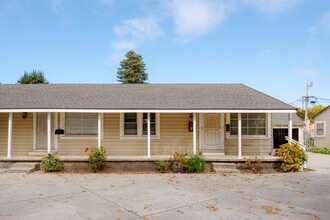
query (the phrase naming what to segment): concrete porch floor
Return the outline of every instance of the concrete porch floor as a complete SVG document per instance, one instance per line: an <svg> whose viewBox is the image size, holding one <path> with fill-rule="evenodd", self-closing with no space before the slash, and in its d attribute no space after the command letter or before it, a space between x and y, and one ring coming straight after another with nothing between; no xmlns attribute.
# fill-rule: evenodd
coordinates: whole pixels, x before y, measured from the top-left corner
<svg viewBox="0 0 330 220"><path fill-rule="evenodd" d="M170 155L152 155L150 159L145 155L107 155L107 161L149 161L168 160L170 157ZM214 161L215 162L244 162L248 158L255 158L255 156L246 155L240 159L233 155L205 155L201 157L203 157L206 162ZM46 155L35 155L33 156L27 155L25 156L13 156L9 159L3 156L0 156L0 162L31 162L40 161ZM61 160L65 162L83 162L88 160L88 157L85 155L57 155ZM271 162L280 161L280 157L272 156L264 155L266 156L257 156L257 159L259 159L263 162Z"/></svg>

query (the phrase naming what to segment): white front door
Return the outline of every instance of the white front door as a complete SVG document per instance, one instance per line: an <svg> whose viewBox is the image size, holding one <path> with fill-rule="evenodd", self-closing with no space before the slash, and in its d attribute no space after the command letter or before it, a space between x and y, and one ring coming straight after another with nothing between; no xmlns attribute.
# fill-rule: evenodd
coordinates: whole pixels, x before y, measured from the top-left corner
<svg viewBox="0 0 330 220"><path fill-rule="evenodd" d="M36 133L35 134L35 150L38 151L46 151L47 149L47 113L36 113L35 123L35 127L34 129ZM53 123L52 124L51 127L51 149L54 150L54 134ZM52 113L51 116L52 114L51 121L51 122L55 121L52 119L54 118Z"/></svg>
<svg viewBox="0 0 330 220"><path fill-rule="evenodd" d="M221 114L215 113L209 113L203 115L203 123L202 127L203 141L203 150L207 150L223 152L224 147L223 144L223 134L222 123L223 125Z"/></svg>

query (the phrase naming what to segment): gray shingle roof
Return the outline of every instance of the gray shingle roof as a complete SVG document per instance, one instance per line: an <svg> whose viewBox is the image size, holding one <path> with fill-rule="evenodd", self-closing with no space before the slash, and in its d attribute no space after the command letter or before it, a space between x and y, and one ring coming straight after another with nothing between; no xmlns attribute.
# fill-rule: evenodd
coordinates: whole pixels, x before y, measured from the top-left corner
<svg viewBox="0 0 330 220"><path fill-rule="evenodd" d="M274 114L272 114L272 124L275 125L288 125L289 120L288 119L288 114L284 114L276 113ZM297 114L292 114L292 125L297 126L303 126L304 124L304 123L301 119Z"/></svg>
<svg viewBox="0 0 330 220"><path fill-rule="evenodd" d="M8 85L2 84L0 87L0 109L81 109L128 110L232 110L294 110L295 108L285 103L242 84L125 84L33 84L24 85L18 84Z"/></svg>

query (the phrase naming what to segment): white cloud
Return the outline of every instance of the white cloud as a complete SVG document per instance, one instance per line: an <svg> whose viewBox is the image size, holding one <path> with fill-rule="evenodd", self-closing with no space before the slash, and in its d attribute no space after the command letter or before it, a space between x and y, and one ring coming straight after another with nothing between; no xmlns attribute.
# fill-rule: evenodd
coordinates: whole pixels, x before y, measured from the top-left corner
<svg viewBox="0 0 330 220"><path fill-rule="evenodd" d="M133 41L121 40L112 45L112 48L113 46L115 52L109 57L109 64L112 65L118 65L119 62L123 59L126 52L130 50L134 50L137 46L137 43Z"/></svg>
<svg viewBox="0 0 330 220"><path fill-rule="evenodd" d="M319 41L321 36L325 34L330 34L330 11L329 11L320 16L320 18L316 21L314 25L311 26L309 30L310 32L310 41L315 44L316 43Z"/></svg>
<svg viewBox="0 0 330 220"><path fill-rule="evenodd" d="M292 71L294 72L293 73L298 76L307 77L314 77L318 75L318 72L312 69L296 69Z"/></svg>
<svg viewBox="0 0 330 220"><path fill-rule="evenodd" d="M276 15L282 13L283 11L290 10L298 6L303 0L243 0L246 4L261 11L262 12L268 15Z"/></svg>
<svg viewBox="0 0 330 220"><path fill-rule="evenodd" d="M132 41L121 40L121 41L116 42L114 45L114 49L118 51L125 50L131 50L135 48L136 48L136 42Z"/></svg>
<svg viewBox="0 0 330 220"><path fill-rule="evenodd" d="M157 38L163 34L163 32L159 24L158 25L158 20L156 17L152 16L148 16L148 17L136 19L126 20L122 25L116 26L113 30L118 36L123 37L129 37L136 40L152 40Z"/></svg>
<svg viewBox="0 0 330 220"><path fill-rule="evenodd" d="M180 39L180 40L187 41L205 34L218 25L224 20L226 13L226 8L225 4L221 1L211 0L173 0L170 5L172 11L172 15L174 20L175 30Z"/></svg>
<svg viewBox="0 0 330 220"><path fill-rule="evenodd" d="M160 26L157 18L153 16L149 16L144 18L132 19L124 21L122 24L117 26L113 28L113 32L117 35L118 40L112 45L114 52L109 58L109 65L118 65L119 62L124 56L127 51L136 49L142 42L154 40L158 38L163 35L163 31Z"/></svg>

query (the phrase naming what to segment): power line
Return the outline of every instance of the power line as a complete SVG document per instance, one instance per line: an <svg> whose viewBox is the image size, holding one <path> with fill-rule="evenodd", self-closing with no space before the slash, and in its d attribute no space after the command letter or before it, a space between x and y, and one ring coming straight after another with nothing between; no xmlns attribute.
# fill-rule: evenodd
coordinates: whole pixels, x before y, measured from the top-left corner
<svg viewBox="0 0 330 220"><path fill-rule="evenodd" d="M300 102L302 101L302 98L300 98L295 101L288 104L292 105L293 103Z"/></svg>

